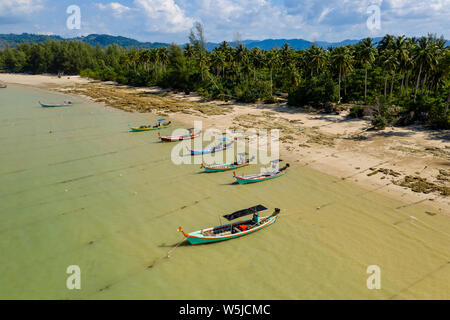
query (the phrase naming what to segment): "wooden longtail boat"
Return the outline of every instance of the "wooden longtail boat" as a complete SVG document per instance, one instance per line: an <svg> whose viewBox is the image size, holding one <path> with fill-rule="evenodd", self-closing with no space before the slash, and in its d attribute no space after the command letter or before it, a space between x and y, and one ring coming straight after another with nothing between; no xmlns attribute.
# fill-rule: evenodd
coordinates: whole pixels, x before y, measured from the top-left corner
<svg viewBox="0 0 450 320"><path fill-rule="evenodd" d="M255 157L252 157L252 159L244 159L243 156L240 160L230 164L218 165L207 165L202 163L201 168L205 169L205 172L222 172L240 168L246 166L248 166L250 163ZM240 155L246 155L246 153L242 154Z"/></svg>
<svg viewBox="0 0 450 320"><path fill-rule="evenodd" d="M199 131L196 133L193 132L194 129L188 129L188 130L190 134L182 136L161 136L161 135L158 131L158 135L161 141L166 142L173 142L186 140L190 140L200 136L201 132L202 131Z"/></svg>
<svg viewBox="0 0 450 320"><path fill-rule="evenodd" d="M245 161L246 162L236 162L232 164L218 165L211 165L209 166L205 164L201 164L203 165L200 167L205 169L205 172L222 172L240 168L249 165L249 163Z"/></svg>
<svg viewBox="0 0 450 320"><path fill-rule="evenodd" d="M246 184L259 182L264 181L282 176L285 174L290 165L286 163L286 166L279 170L270 171L268 172L250 175L244 176L237 176L235 172L233 172L233 175L239 184Z"/></svg>
<svg viewBox="0 0 450 320"><path fill-rule="evenodd" d="M199 150L192 150L188 148L187 149L190 153L192 155L196 155L209 154L219 152L227 149L235 142L233 141L227 144L223 143L221 143L211 148Z"/></svg>
<svg viewBox="0 0 450 320"><path fill-rule="evenodd" d="M276 208L272 215L265 217L260 217L258 213L267 209L267 208L261 205L242 210L241 210L231 214L223 216L230 221L247 215L254 214L252 219L219 226L201 230L189 233L185 233L181 227L177 229L184 235L190 244L194 245L210 243L233 239L253 233L273 224L277 220L280 209Z"/></svg>
<svg viewBox="0 0 450 320"><path fill-rule="evenodd" d="M166 123L162 123L160 122L166 120L164 119L160 119L159 121L158 119L158 124L154 126L146 126L134 127L130 127L132 132L140 132L158 130L163 129L169 127L171 123L171 121L170 121Z"/></svg>
<svg viewBox="0 0 450 320"><path fill-rule="evenodd" d="M63 104L44 104L39 101L40 106L45 108L54 107L63 107L70 106L74 105L70 101L66 103L65 101Z"/></svg>

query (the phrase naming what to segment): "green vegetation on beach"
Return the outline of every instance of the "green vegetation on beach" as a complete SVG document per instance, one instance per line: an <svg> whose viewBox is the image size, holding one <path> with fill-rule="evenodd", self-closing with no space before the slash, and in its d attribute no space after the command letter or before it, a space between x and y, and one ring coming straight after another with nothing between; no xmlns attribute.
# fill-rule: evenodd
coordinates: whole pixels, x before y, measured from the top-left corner
<svg viewBox="0 0 450 320"><path fill-rule="evenodd" d="M277 97L287 93L289 104L300 107L307 106L317 109L336 110L335 103L353 103L370 107L374 127L381 129L388 125L407 125L418 121L439 128L449 128L450 71L450 48L445 46L445 39L431 35L417 39L387 35L375 44L369 37L357 44L325 49L315 46L305 50L295 50L286 45L271 50L249 49L238 43L234 46L224 42L211 51L207 50L202 26L198 23L189 36L190 43L183 47L173 44L168 47L150 49L124 48L114 44L104 48L74 41L51 41L35 44L23 43L13 49L7 48L0 53L0 69L11 72L52 73L77 74L94 79L115 81L121 84L136 86L159 86L189 93L194 90L207 98L224 100L235 99L242 102L253 102L260 101L271 103L279 101ZM360 117L365 114L362 108L352 110L351 117Z"/></svg>

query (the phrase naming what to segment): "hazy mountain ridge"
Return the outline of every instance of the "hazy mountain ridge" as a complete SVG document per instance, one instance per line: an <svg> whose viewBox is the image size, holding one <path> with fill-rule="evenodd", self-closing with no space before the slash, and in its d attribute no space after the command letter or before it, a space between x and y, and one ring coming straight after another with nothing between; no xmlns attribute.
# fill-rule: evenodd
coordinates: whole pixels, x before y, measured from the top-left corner
<svg viewBox="0 0 450 320"><path fill-rule="evenodd" d="M19 44L27 42L32 43L41 43L49 40L60 41L81 41L90 44L94 46L99 45L103 47L114 44L125 47L135 47L140 49L144 48L148 49L162 47L167 47L169 43L151 42L143 42L130 38L119 36L114 36L103 34L92 34L83 37L65 38L55 35L41 35L24 33L22 34L0 34L0 49L3 49L7 46L14 47ZM294 49L299 50L306 49L314 45L324 48L355 44L361 41L348 39L340 42L312 41L301 39L267 39L263 40L244 40L240 42L250 49L257 47L261 49L269 50L273 48L281 48L284 44L288 44ZM221 43L208 42L206 46L208 50L212 50ZM381 37L373 38L374 42L380 41ZM447 46L450 46L450 41L447 41ZM236 43L230 42L231 46Z"/></svg>

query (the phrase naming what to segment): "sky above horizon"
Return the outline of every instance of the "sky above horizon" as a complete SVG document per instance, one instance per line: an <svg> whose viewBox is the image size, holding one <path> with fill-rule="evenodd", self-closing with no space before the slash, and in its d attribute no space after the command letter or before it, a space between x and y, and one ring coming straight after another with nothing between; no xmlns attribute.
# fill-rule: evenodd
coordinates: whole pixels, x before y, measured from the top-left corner
<svg viewBox="0 0 450 320"><path fill-rule="evenodd" d="M94 33L117 35L134 38L141 41L186 43L188 39L189 32L195 22L199 21L204 25L206 40L211 42L232 41L238 38L257 40L272 38L281 39L301 38L311 41L324 41L335 42L347 39L357 39L380 36L387 34L414 36L421 36L431 32L450 40L450 0L331 0L327 1L303 0L130 0L0 0L0 33L31 33L60 35L64 37L82 36ZM81 17L80 29L68 29L66 22L70 14L66 12L70 4L80 7ZM377 11L381 19L377 20Z"/></svg>

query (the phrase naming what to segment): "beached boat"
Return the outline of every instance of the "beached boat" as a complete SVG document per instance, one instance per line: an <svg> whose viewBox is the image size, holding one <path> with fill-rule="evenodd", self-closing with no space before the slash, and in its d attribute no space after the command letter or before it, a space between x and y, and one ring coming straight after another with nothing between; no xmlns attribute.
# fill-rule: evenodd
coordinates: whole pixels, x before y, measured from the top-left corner
<svg viewBox="0 0 450 320"><path fill-rule="evenodd" d="M211 243L233 239L253 233L273 224L277 220L280 209L276 208L272 215L265 217L260 217L258 213L268 209L261 205L242 210L224 216L227 220L231 221L247 215L254 214L252 219L214 227L201 230L189 233L185 233L181 227L177 230L185 236L189 243L193 245Z"/></svg>
<svg viewBox="0 0 450 320"><path fill-rule="evenodd" d="M287 165L279 170L275 170L267 172L244 176L237 176L235 172L233 172L233 175L239 184L246 184L259 182L264 181L275 178L277 178L285 174L290 165L286 164Z"/></svg>
<svg viewBox="0 0 450 320"><path fill-rule="evenodd" d="M40 106L45 108L54 107L62 107L71 106L73 105L72 102L68 101L69 102L65 102L62 104L44 104L39 101Z"/></svg>
<svg viewBox="0 0 450 320"><path fill-rule="evenodd" d="M205 169L205 172L220 172L229 171L235 169L241 168L242 167L247 166L250 164L248 162L244 162L240 163L241 162L236 162L232 164L216 165L210 165L202 164L201 168Z"/></svg>
<svg viewBox="0 0 450 320"><path fill-rule="evenodd" d="M0 84L0 88L7 88L7 85L5 84Z"/></svg>
<svg viewBox="0 0 450 320"><path fill-rule="evenodd" d="M181 136L161 136L161 135L158 131L158 135L161 141L166 142L173 142L186 140L190 140L200 136L201 132L201 131L194 133L193 128L189 129L188 128L189 134Z"/></svg>
<svg viewBox="0 0 450 320"><path fill-rule="evenodd" d="M192 155L198 155L209 154L218 152L226 150L232 145L233 145L234 141L231 141L231 142L227 144L224 142L222 142L215 146L211 148L204 149L198 150L192 150L188 148L187 149L190 153ZM225 138L221 140L224 141L227 139Z"/></svg>
<svg viewBox="0 0 450 320"><path fill-rule="evenodd" d="M241 160L235 162L230 164L218 165L207 165L202 163L201 168L205 169L205 172L222 172L240 168L243 167L248 166L250 162L254 157L251 159L244 159L242 156ZM245 155L247 154L243 154L241 155Z"/></svg>
<svg viewBox="0 0 450 320"><path fill-rule="evenodd" d="M140 132L158 130L163 129L169 127L171 123L171 121L170 121L166 123L160 123L166 119L159 119L157 124L153 126L149 125L149 126L144 125L139 127L130 127L132 132Z"/></svg>

